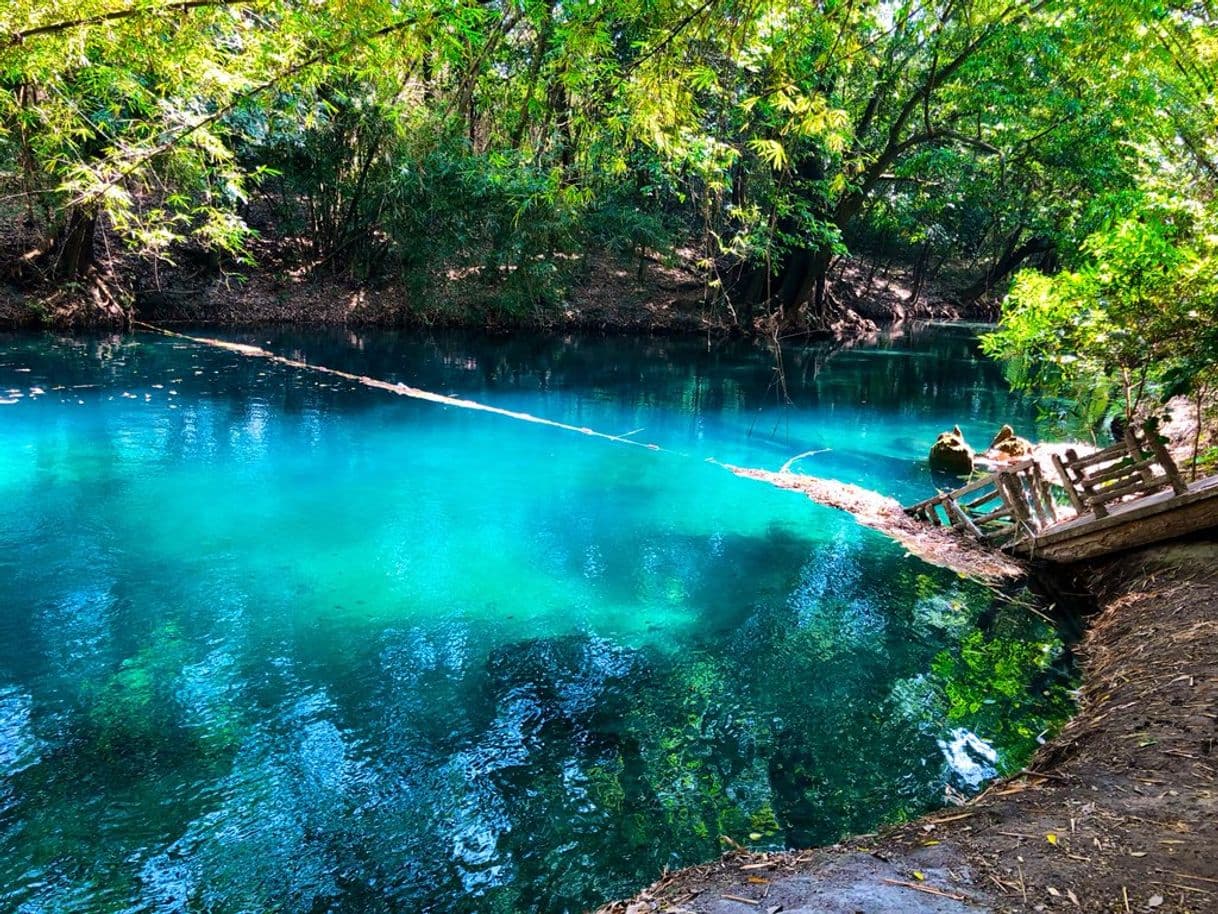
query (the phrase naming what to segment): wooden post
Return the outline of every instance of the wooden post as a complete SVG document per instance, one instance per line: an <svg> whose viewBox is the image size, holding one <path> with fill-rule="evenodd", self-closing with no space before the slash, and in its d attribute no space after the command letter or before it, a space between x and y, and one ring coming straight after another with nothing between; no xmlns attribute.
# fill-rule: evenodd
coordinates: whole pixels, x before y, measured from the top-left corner
<svg viewBox="0 0 1218 914"><path fill-rule="evenodd" d="M1174 491L1177 495L1185 494L1188 490L1188 486L1183 480L1170 454L1160 441L1157 432L1148 424L1144 430L1147 443L1158 461L1163 468L1167 477L1171 484Z"/></svg>
<svg viewBox="0 0 1218 914"><path fill-rule="evenodd" d="M1108 515L1107 508L1101 503L1092 503L1091 499L1096 496L1095 487L1088 481L1085 469L1077 469L1078 483L1082 491L1081 499L1085 506L1084 510L1090 509L1098 519ZM1070 463L1076 463L1079 459L1076 451L1070 449L1066 452Z"/></svg>
<svg viewBox="0 0 1218 914"><path fill-rule="evenodd" d="M1036 523L1035 525L1038 530L1048 525L1050 521L1049 517L1041 501L1041 494L1034 474L1035 464L1033 467L1016 475L1015 481L1016 485L1025 495L1025 503L1031 507Z"/></svg>
<svg viewBox="0 0 1218 914"><path fill-rule="evenodd" d="M1059 455L1053 454L1051 459L1063 482L1064 487L1071 502L1079 516L1087 513L1088 509L1077 492L1075 485ZM1075 451L1071 450L1067 452L1068 456L1075 455Z"/></svg>
<svg viewBox="0 0 1218 914"><path fill-rule="evenodd" d="M956 503L949 495L943 503L948 515L953 521L953 526L958 524L964 527L978 539L984 539L981 531Z"/></svg>
<svg viewBox="0 0 1218 914"><path fill-rule="evenodd" d="M1034 529L1032 518L1024 495L1022 483L1009 472L1001 472L998 478L1004 490L1005 498L1011 509L1017 526L1017 533L1016 540L1020 539L1018 533L1021 527L1024 534Z"/></svg>
<svg viewBox="0 0 1218 914"><path fill-rule="evenodd" d="M1043 510L1047 516L1049 523L1057 523L1056 509L1052 496L1051 490L1041 471L1040 467L1037 463L1033 463L1032 468L1033 483L1038 496L1039 503L1043 506Z"/></svg>
<svg viewBox="0 0 1218 914"><path fill-rule="evenodd" d="M1129 451L1131 459L1136 463L1140 462L1142 458L1142 449L1138 441L1135 430L1131 427L1127 426L1124 430L1123 437ZM1140 467L1138 470L1140 476L1143 481L1149 484L1154 482L1155 478L1154 474L1150 467Z"/></svg>

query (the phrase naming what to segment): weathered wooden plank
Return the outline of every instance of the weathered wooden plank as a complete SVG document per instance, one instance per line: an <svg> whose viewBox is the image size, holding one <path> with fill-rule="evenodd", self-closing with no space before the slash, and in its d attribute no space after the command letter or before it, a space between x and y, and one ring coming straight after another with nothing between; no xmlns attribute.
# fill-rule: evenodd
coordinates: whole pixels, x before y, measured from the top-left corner
<svg viewBox="0 0 1218 914"><path fill-rule="evenodd" d="M963 511L953 499L949 498L943 502L945 509L953 521L953 526L959 525L964 527L974 536L979 539L982 538L982 533L969 517Z"/></svg>
<svg viewBox="0 0 1218 914"><path fill-rule="evenodd" d="M1030 531L1035 530L1031 515L1024 493L1022 483L1016 475L1009 473L1004 473L999 477L1006 494L1006 500L1012 510L1017 523Z"/></svg>
<svg viewBox="0 0 1218 914"><path fill-rule="evenodd" d="M1038 493L1040 503L1052 522L1057 522L1056 508L1048 482L1044 478L1040 466L1034 462L1031 470L1035 486Z"/></svg>
<svg viewBox="0 0 1218 914"><path fill-rule="evenodd" d="M1130 503L1118 512L1101 519L1076 520L1045 531L1033 539L1015 546L1014 551L1022 555L1059 563L1072 563L1212 528L1218 527L1218 479L1211 479L1199 487L1195 485L1184 495L1160 493L1148 504Z"/></svg>
<svg viewBox="0 0 1218 914"><path fill-rule="evenodd" d="M1094 484L1100 484L1119 479L1125 476L1136 474L1145 481L1151 481L1154 475L1150 468L1158 461L1152 456L1144 459L1120 465L1089 476L1089 480Z"/></svg>
<svg viewBox="0 0 1218 914"><path fill-rule="evenodd" d="M915 515L919 512L942 502L948 495L940 492L933 496L908 507L904 509L907 514Z"/></svg>
<svg viewBox="0 0 1218 914"><path fill-rule="evenodd" d="M1004 503L1003 506L983 515L973 517L974 523L979 527L994 520L1010 516L1014 516L1011 508Z"/></svg>
<svg viewBox="0 0 1218 914"><path fill-rule="evenodd" d="M970 510L1002 496L996 487L993 491L978 498L962 505L966 510Z"/></svg>
<svg viewBox="0 0 1218 914"><path fill-rule="evenodd" d="M1087 507L1080 510L1090 509L1097 517L1106 516L1107 511L1102 501L1097 503L1092 501L1096 493L1095 488L1089 481L1086 474L1081 468L1086 465L1087 461L1080 458L1074 449L1069 449L1066 453L1067 459L1067 466L1074 471L1076 482L1076 490L1080 490L1080 499ZM1097 455L1091 455L1093 459Z"/></svg>
<svg viewBox="0 0 1218 914"><path fill-rule="evenodd" d="M1148 445L1162 467L1173 489L1178 496L1188 491L1188 487L1184 482L1168 450L1164 447L1157 434L1153 429L1147 429L1146 440Z"/></svg>
<svg viewBox="0 0 1218 914"><path fill-rule="evenodd" d="M1127 496L1139 494L1146 495L1152 494L1170 485L1170 480L1165 476L1155 477L1151 483L1145 483L1139 475L1131 481L1119 486L1112 486L1099 490L1096 495L1087 500L1092 505L1111 502Z"/></svg>
<svg viewBox="0 0 1218 914"><path fill-rule="evenodd" d="M1098 464L1121 458L1129 453L1128 445L1122 441L1103 449L1081 457L1072 449L1066 452L1071 468L1080 471L1088 467Z"/></svg>
<svg viewBox="0 0 1218 914"><path fill-rule="evenodd" d="M1146 451L1141 446L1134 429L1126 426L1123 433L1124 440L1128 448L1130 457L1135 460L1134 464L1138 469L1140 475L1147 483L1153 479L1153 472L1148 468L1154 461L1153 452L1147 462L1139 459Z"/></svg>
<svg viewBox="0 0 1218 914"><path fill-rule="evenodd" d="M1055 518L1044 505L1043 500L1042 480L1037 467L1033 467L1023 480L1021 484L1025 491L1028 504L1031 506L1039 529L1046 527L1054 522Z"/></svg>
<svg viewBox="0 0 1218 914"><path fill-rule="evenodd" d="M1078 514L1087 513L1088 509L1077 491L1075 483L1065 463L1058 454L1052 454L1051 459L1061 479L1070 501Z"/></svg>

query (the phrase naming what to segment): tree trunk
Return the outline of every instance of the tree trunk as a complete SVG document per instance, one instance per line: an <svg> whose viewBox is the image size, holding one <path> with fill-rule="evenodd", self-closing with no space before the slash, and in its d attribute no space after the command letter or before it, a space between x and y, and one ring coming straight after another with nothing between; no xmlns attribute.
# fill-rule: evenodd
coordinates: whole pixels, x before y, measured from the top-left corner
<svg viewBox="0 0 1218 914"><path fill-rule="evenodd" d="M546 18L538 32L532 55L525 96L522 102L518 121L512 136L511 143L513 148L519 150L523 143L530 120L530 110L545 57L548 51L553 25L553 9L551 4L546 5Z"/></svg>
<svg viewBox="0 0 1218 914"><path fill-rule="evenodd" d="M827 291L827 276L833 253L828 249L805 247L791 251L783 259L775 276L773 304L783 312L783 323L789 326L795 319L802 304L809 303L814 316L822 321L828 316L829 302ZM797 170L797 179L807 181L824 180L824 164L814 156L802 161ZM790 235L798 232L798 227L791 218L785 217L777 226L783 234Z"/></svg>
<svg viewBox="0 0 1218 914"><path fill-rule="evenodd" d="M1036 254L1050 255L1054 249L1053 243L1045 238L1035 237L1016 248L1013 238L997 261L979 278L959 293L957 297L960 304L972 304L989 292L1000 282L1012 273L1027 259Z"/></svg>
<svg viewBox="0 0 1218 914"><path fill-rule="evenodd" d="M920 251L913 273L910 292L907 302L911 307L916 304L921 294L926 277L926 273L930 254L930 242L925 242Z"/></svg>
<svg viewBox="0 0 1218 914"><path fill-rule="evenodd" d="M98 213L93 209L74 206L69 209L66 221L56 238L51 250L52 272L55 279L63 281L81 279L95 263L94 246Z"/></svg>

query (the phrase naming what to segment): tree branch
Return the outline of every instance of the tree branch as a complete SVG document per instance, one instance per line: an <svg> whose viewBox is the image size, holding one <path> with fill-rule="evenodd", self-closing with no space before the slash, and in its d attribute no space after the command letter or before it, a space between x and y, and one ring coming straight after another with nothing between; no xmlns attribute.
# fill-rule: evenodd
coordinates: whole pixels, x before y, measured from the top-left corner
<svg viewBox="0 0 1218 914"><path fill-rule="evenodd" d="M418 18L411 17L356 36L344 43L323 49L287 68L266 81L241 92L207 116L174 134L159 144L136 156L100 185L80 195L72 203L77 206L95 202L108 190L116 186L154 158L167 152L185 139L207 126L216 122L250 99L309 68L335 55L344 53L358 46L372 42L418 23ZM488 5L496 0L473 0L477 5Z"/></svg>
<svg viewBox="0 0 1218 914"><path fill-rule="evenodd" d="M702 4L677 23L667 34L664 38L651 49L627 65L624 70L623 76L627 75L649 59L657 55L674 40L698 17L715 5L720 0L706 0Z"/></svg>
<svg viewBox="0 0 1218 914"><path fill-rule="evenodd" d="M234 6L250 4L257 0L180 0L155 7L133 7L70 20L65 20L34 27L11 33L5 38L2 47L7 49L23 43L30 38L140 16L185 11L201 8Z"/></svg>

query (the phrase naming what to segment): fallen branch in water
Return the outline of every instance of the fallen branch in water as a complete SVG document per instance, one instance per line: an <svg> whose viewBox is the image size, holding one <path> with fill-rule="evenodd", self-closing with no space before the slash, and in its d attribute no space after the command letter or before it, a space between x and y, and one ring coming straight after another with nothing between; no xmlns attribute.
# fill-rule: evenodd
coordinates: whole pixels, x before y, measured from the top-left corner
<svg viewBox="0 0 1218 914"><path fill-rule="evenodd" d="M726 464L720 464L736 475L768 483L777 487L801 492L817 503L848 512L861 524L886 535L904 546L908 552L929 563L948 568L961 574L992 581L1015 579L1026 575L1026 568L1014 559L974 543L945 528L930 527L905 514L903 507L896 500L856 485L806 475L738 467Z"/></svg>
<svg viewBox="0 0 1218 914"><path fill-rule="evenodd" d="M830 451L830 448L821 448L803 452L794 456L785 462L778 473L785 473L789 472L792 465L796 462L804 458L813 456Z"/></svg>

